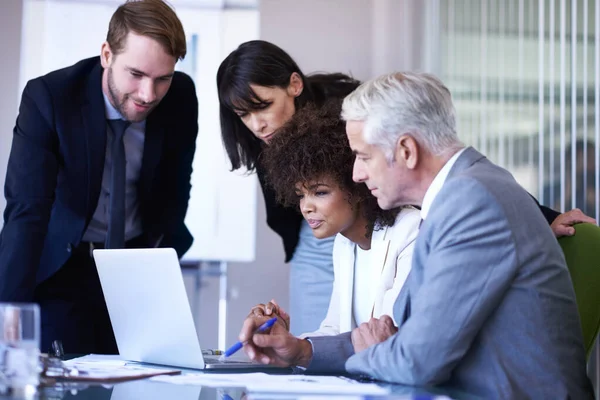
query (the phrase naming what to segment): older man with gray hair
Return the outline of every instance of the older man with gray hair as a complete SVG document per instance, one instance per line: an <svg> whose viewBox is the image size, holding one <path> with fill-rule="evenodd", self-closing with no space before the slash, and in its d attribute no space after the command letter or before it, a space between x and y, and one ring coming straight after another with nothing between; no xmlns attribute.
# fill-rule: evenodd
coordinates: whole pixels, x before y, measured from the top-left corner
<svg viewBox="0 0 600 400"><path fill-rule="evenodd" d="M320 372L364 374L380 380L409 385L441 385L488 398L593 398L591 383L586 375L586 359L574 291L561 249L535 201L507 171L495 165L471 147L465 148L457 137L453 102L449 90L435 76L418 73L392 73L365 83L345 99L342 112L350 145L355 153L354 180L365 183L384 209L413 204L421 206L422 226L415 245L411 272L396 302L394 312L399 328L393 325L391 318L374 319L351 332L333 337L318 337L301 340L293 337L276 325L269 335L255 335L245 349L256 360L281 365L296 365Z"/></svg>

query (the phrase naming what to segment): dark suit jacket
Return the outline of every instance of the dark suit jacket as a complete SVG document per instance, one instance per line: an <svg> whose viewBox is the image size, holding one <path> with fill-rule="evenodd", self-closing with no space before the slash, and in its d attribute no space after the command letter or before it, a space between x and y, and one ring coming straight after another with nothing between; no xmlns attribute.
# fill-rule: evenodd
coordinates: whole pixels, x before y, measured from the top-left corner
<svg viewBox="0 0 600 400"><path fill-rule="evenodd" d="M549 224L552 224L553 222L561 213L550 208L545 206L540 205L536 198L533 198L540 209L543 215Z"/></svg>
<svg viewBox="0 0 600 400"><path fill-rule="evenodd" d="M105 159L106 129L105 109L101 86L102 68L98 56L29 81L24 90L14 132L5 185L6 209L4 213L4 227L0 235L0 301L32 301L35 287L58 271L70 257L72 249L79 244L96 208L100 192ZM193 240L184 223L189 197L191 172L197 134L198 103L193 82L187 75L176 71L169 92L147 118L143 158L138 190L144 234L150 246L174 247L180 256L189 248Z"/></svg>

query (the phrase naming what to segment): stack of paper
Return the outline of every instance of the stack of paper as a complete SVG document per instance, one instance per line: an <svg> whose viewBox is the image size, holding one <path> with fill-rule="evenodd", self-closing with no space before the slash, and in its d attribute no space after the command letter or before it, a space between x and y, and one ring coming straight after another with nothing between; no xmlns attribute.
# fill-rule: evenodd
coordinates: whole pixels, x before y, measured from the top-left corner
<svg viewBox="0 0 600 400"><path fill-rule="evenodd" d="M332 394L375 395L389 394L389 390L370 383L361 383L351 379L343 377L310 375L270 375L263 373L229 374L201 374L191 373L175 376L161 376L153 377L152 380L177 384L192 385L198 385L223 388L228 387L245 387L249 392L262 393L299 393Z"/></svg>
<svg viewBox="0 0 600 400"><path fill-rule="evenodd" d="M67 380L90 381L115 382L135 379L146 378L163 374L170 375L180 374L181 370L162 368L158 367L154 368L144 366L138 363L133 363L122 360L119 356L95 355L90 355L65 361L63 363L67 368L71 369L71 374L62 378Z"/></svg>

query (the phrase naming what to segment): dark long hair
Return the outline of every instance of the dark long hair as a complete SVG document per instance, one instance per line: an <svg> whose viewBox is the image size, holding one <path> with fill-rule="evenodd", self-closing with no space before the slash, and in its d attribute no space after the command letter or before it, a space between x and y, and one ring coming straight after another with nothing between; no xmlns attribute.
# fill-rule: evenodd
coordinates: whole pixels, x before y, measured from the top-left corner
<svg viewBox="0 0 600 400"><path fill-rule="evenodd" d="M295 71L302 80L304 88L302 92L295 100L296 111L310 102L320 105L327 99L332 97L343 98L359 86L360 82L347 75L339 73L329 74L322 73L309 76L305 76L290 55L274 44L260 40L254 40L242 44L225 58L217 71L217 84L220 107L220 118L222 141L234 170L244 166L250 171L255 169L258 157L262 150L263 143L245 126L234 110L247 112L265 108L269 105L258 97L249 85L253 84L260 86L285 88L289 86L291 76Z"/></svg>

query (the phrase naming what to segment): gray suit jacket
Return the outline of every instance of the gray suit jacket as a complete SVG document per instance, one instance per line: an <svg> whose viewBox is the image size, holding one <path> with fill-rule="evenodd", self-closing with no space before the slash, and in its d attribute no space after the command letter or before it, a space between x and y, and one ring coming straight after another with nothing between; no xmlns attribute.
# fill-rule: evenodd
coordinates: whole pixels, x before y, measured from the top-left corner
<svg viewBox="0 0 600 400"><path fill-rule="evenodd" d="M488 398L525 398L582 399L593 398L591 383L586 375L586 362L579 317L572 285L563 254L552 232L535 202L507 171L494 165L474 149L468 148L457 160L422 226L415 246L411 273L395 305L395 318L400 324L398 333L383 342L354 355L349 334L312 339L314 352L309 370L363 374L380 380L409 385L440 385Z"/></svg>

